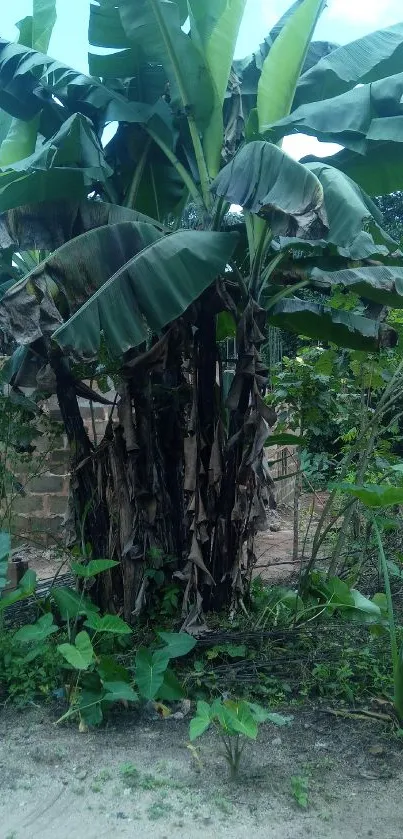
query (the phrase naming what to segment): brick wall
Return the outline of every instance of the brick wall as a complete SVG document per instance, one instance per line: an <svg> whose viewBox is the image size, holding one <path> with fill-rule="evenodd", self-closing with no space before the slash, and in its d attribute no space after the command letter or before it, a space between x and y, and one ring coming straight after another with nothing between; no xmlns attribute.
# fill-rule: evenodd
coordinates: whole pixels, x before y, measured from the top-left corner
<svg viewBox="0 0 403 839"><path fill-rule="evenodd" d="M67 508L69 485L69 454L67 437L61 432L49 451L49 441L44 437L39 437L35 448L42 454L39 472L29 480L22 473L19 477L24 487L25 495L16 498L13 504L12 528L15 538L51 546L63 540L63 523ZM291 446L268 450L269 459L272 463L271 472L276 481L275 490L277 504L292 506L295 481L295 477L291 474L295 471L294 450ZM92 417L89 402L80 399L80 409L91 440L94 441L94 426L97 443L103 438L110 410L108 406L94 406ZM56 421L60 419L56 398L51 398L48 403L49 416Z"/></svg>
<svg viewBox="0 0 403 839"><path fill-rule="evenodd" d="M25 493L15 498L12 505L12 530L16 540L30 541L50 546L63 541L63 523L67 508L69 485L69 466L70 458L67 437L61 432L53 442L51 450L49 440L44 436L39 437L35 445L40 457L36 456L25 472L21 472L17 475ZM92 415L89 402L79 399L81 412L91 440L94 441L94 429L98 443L104 435L110 409L106 406L94 406ZM60 417L56 399L52 397L47 404L47 411L51 419L58 421ZM34 467L36 474L32 476Z"/></svg>

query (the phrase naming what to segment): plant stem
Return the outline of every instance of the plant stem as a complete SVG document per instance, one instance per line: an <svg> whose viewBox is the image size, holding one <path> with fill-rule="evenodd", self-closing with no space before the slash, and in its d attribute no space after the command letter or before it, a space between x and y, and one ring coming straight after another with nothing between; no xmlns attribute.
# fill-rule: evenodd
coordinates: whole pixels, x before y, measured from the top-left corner
<svg viewBox="0 0 403 839"><path fill-rule="evenodd" d="M380 531L375 517L373 517L373 524L375 536L378 546L380 560L383 573L388 612L388 618L390 637L392 662L393 666L394 692L394 706L400 721L403 722L403 647L399 654L393 604L390 583L388 567L383 545Z"/></svg>
<svg viewBox="0 0 403 839"><path fill-rule="evenodd" d="M173 151L169 147L150 126L146 125L145 129L149 135L161 149L172 164L182 179L190 194L198 204L202 199L199 191L196 185L186 169L178 159Z"/></svg>
<svg viewBox="0 0 403 839"><path fill-rule="evenodd" d="M124 205L134 210L136 202L138 190L143 176L148 154L152 140L151 136L148 136L139 161L137 165L130 185L124 200Z"/></svg>

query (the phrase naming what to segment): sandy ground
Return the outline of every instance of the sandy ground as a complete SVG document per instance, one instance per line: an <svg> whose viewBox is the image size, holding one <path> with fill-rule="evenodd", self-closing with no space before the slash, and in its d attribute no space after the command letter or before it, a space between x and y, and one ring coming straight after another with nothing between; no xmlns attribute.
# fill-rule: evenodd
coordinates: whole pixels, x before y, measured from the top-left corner
<svg viewBox="0 0 403 839"><path fill-rule="evenodd" d="M32 709L19 713L11 709L2 710L0 718L0 839L100 839L108 837L127 839L250 839L364 839L371 836L381 839L403 839L402 743L376 723L336 719L321 711L297 711L292 725L287 728L262 727L259 739L245 754L244 771L240 782L230 784L214 736L207 735L200 743L200 768L187 747L187 721L140 719L132 713L121 711L102 729L81 735L73 725L55 726L56 709ZM310 803L307 810L300 810L291 795L290 776L301 775L308 778Z"/></svg>

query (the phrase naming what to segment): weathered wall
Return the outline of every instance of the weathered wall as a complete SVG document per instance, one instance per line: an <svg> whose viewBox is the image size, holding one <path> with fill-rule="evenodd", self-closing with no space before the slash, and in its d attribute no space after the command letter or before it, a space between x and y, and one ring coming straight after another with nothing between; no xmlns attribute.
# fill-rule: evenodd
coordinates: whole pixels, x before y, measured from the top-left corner
<svg viewBox="0 0 403 839"><path fill-rule="evenodd" d="M38 473L27 481L27 474L21 473L17 476L23 486L25 495L16 498L13 504L12 530L16 539L42 543L49 546L63 540L63 522L67 507L69 487L69 454L67 438L64 434L59 434L49 452L49 440L45 437L39 437L35 448L42 453ZM94 440L94 431L99 442L104 435L109 411L108 407L94 406L92 415L89 403L80 399L80 409L91 440ZM60 416L56 401L53 397L48 403L48 411L51 419L59 420ZM27 471L30 476L33 470L27 466Z"/></svg>

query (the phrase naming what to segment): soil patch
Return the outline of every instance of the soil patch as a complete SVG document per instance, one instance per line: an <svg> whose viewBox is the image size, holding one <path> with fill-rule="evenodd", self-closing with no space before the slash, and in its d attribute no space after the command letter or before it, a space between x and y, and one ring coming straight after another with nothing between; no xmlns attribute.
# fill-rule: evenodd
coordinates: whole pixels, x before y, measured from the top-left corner
<svg viewBox="0 0 403 839"><path fill-rule="evenodd" d="M89 733L80 733L72 726L55 726L56 710L36 708L19 713L7 708L0 717L0 767L2 783L0 806L1 839L99 839L110 837L160 839L218 839L226 837L233 839L350 839L364 839L371 836L386 839L403 838L402 762L402 744L376 723L341 720L319 710L297 710L292 726L280 729L269 725L262 726L260 738L245 752L244 773L239 783L230 785L215 737L209 734L199 742L200 767L187 747L187 721L150 719L127 712L118 713L105 728ZM291 794L291 775L307 779L310 801L307 811L299 809Z"/></svg>

